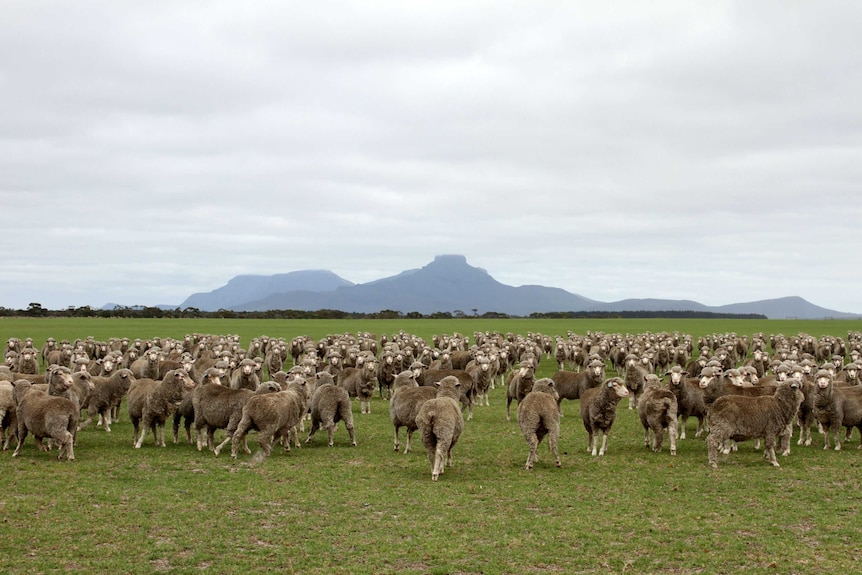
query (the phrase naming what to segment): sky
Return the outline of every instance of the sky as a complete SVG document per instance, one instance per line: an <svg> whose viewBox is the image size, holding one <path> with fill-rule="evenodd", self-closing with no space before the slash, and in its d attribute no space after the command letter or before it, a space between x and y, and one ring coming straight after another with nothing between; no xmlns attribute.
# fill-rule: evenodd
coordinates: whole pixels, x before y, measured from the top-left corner
<svg viewBox="0 0 862 575"><path fill-rule="evenodd" d="M859 1L656 2L444 1L386 2L30 1L0 3L0 206L8 248L0 266L0 306L23 310L34 301L49 309L107 305L179 305L192 293L213 291L235 276L324 268L359 284L427 265L437 254L460 254L505 285L542 284L606 302L629 298L691 299L710 306L796 295L835 311L862 313L862 269L857 259L862 232L862 55L858 44L862 7Z"/></svg>

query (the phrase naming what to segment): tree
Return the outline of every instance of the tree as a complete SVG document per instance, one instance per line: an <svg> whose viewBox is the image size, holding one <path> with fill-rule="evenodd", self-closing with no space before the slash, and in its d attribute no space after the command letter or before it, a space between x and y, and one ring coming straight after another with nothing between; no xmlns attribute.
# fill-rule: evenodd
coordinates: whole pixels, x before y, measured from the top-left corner
<svg viewBox="0 0 862 575"><path fill-rule="evenodd" d="M27 311L26 309L26 314L30 316L45 316L47 312L40 303L35 302L31 302L28 306Z"/></svg>

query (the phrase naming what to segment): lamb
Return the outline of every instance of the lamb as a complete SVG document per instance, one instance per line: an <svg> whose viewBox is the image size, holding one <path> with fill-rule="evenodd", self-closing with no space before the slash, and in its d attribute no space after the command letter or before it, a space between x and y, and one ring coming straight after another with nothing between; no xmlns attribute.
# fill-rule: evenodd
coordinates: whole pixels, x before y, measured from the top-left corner
<svg viewBox="0 0 862 575"><path fill-rule="evenodd" d="M819 370L815 375L815 385L813 409L814 415L818 422L823 427L824 443L824 449L829 449L830 445L829 437L831 432L833 436L835 450L841 450L840 427L845 427L849 433L854 426L862 432L862 387L857 386L847 387L835 387L833 378L827 370ZM862 437L858 448L862 449Z"/></svg>
<svg viewBox="0 0 862 575"><path fill-rule="evenodd" d="M432 467L432 481L437 481L439 475L443 474L446 466L452 466L452 451L460 436L464 425L464 421L458 401L461 397L460 382L456 376L447 376L437 383L437 392L435 397L424 402L421 407L416 417L416 423L419 430Z"/></svg>
<svg viewBox="0 0 862 575"><path fill-rule="evenodd" d="M99 421L96 425L103 425L106 432L111 432L112 411L120 405L122 398L128 391L135 379L130 369L124 368L115 371L109 378L93 377L94 386L87 404L87 419L80 424L79 430L86 428L94 416L99 415Z"/></svg>
<svg viewBox="0 0 862 575"><path fill-rule="evenodd" d="M145 378L137 379L135 383L129 390L129 413L137 439L134 446L138 450L142 444L148 429L152 430L154 438L155 445L165 447L164 430L164 425L168 418L182 399L184 389L193 389L196 384L185 370L173 370L167 374L163 380L154 380Z"/></svg>
<svg viewBox="0 0 862 575"><path fill-rule="evenodd" d="M328 446L333 447L333 435L338 421L343 421L350 437L351 445L356 446L354 427L349 394L346 390L335 385L332 376L326 372L316 374L316 386L310 403L311 427L306 443L310 442L315 433L322 427L328 431Z"/></svg>
<svg viewBox="0 0 862 575"><path fill-rule="evenodd" d="M625 382L618 377L606 380L599 388L592 388L584 391L580 399L580 411L584 426L588 434L588 450L593 456L606 454L608 437L616 416L616 407L621 398L628 397L631 393L626 386ZM601 448L597 450L598 436L599 431L602 435L602 443Z"/></svg>
<svg viewBox="0 0 862 575"><path fill-rule="evenodd" d="M390 420L394 427L394 451L399 451L399 431L402 426L407 428L407 436L404 454L411 452L411 439L413 432L417 429L416 418L423 403L428 400L436 397L437 389L433 386L420 386L416 383L411 370L403 371L397 375L389 408Z"/></svg>
<svg viewBox="0 0 862 575"><path fill-rule="evenodd" d="M231 374L230 381L230 387L233 389L248 389L252 391L256 391L260 384L260 380L257 374L256 363L253 359L248 358L242 360L236 370Z"/></svg>
<svg viewBox="0 0 862 575"><path fill-rule="evenodd" d="M549 447L554 457L556 466L561 467L557 444L559 439L560 423L559 398L554 380L550 378L541 378L535 382L532 389L518 405L517 415L518 423L527 443L529 451L525 466L525 470L531 470L538 459L537 453L539 445L544 437L548 436Z"/></svg>
<svg viewBox="0 0 862 575"><path fill-rule="evenodd" d="M764 457L772 466L780 467L775 454L775 445L780 436L789 439L789 428L797 412L803 397L797 381L792 380L778 386L773 395L750 397L731 395L722 396L715 400L710 410L710 431L707 441L709 465L714 469L718 467L718 453L720 449L726 456L730 451L728 442L760 438L764 439Z"/></svg>
<svg viewBox="0 0 862 575"><path fill-rule="evenodd" d="M703 398L703 393L700 388L698 379L686 377L687 373L679 366L674 366L667 374L669 378L669 388L677 398L677 412L681 421L679 439L686 439L686 426L689 416L697 418L696 438L701 436L704 431L704 421L706 414L706 409Z"/></svg>
<svg viewBox="0 0 862 575"><path fill-rule="evenodd" d="M246 389L240 390L235 390L225 386L214 384L210 377L210 383L197 386L192 394L192 399L198 451L203 450L203 431L206 427L207 446L217 457L226 444L232 441L232 437L242 417L242 410L246 402L255 394L260 395L282 391L282 386L274 381L265 382L254 392ZM225 429L226 437L217 447L214 442L214 434L217 429ZM243 449L246 454L252 453L244 442Z"/></svg>
<svg viewBox="0 0 862 575"><path fill-rule="evenodd" d="M644 442L646 447L651 447L654 452L660 452L664 435L664 429L668 430L670 441L670 455L676 455L677 426L678 406L677 398L673 391L662 387L659 379L655 374L650 374L645 377L644 390L638 403L637 409L640 420L644 429ZM652 433L652 442L649 440Z"/></svg>
<svg viewBox="0 0 862 575"><path fill-rule="evenodd" d="M74 434L77 428L79 411L71 400L64 397L50 395L40 390L31 390L32 384L26 380L19 380L14 385L14 395L17 405L17 430L18 442L12 457L18 456L28 433L33 433L38 448L43 452L49 449L42 444L42 438L48 437L59 446L58 459L74 460ZM71 373L64 373L61 377L67 388L72 384Z"/></svg>
<svg viewBox="0 0 862 575"><path fill-rule="evenodd" d="M338 386L344 388L348 393L350 397L356 397L360 400L361 413L366 414L370 414L371 399L373 392L378 386L376 363L372 358L364 362L363 367L359 368L355 367L346 367L337 375L336 382Z"/></svg>
<svg viewBox="0 0 862 575"><path fill-rule="evenodd" d="M235 460L240 442L244 441L249 430L258 429L260 450L253 459L253 463L258 463L270 455L273 441L276 437L282 440L286 451L290 451L290 434L294 432L307 410L307 382L302 378L296 378L289 383L286 390L273 393L251 396L242 409L242 417L232 438L231 456Z"/></svg>
<svg viewBox="0 0 862 575"><path fill-rule="evenodd" d="M586 370L579 372L565 371L561 370L554 373L551 378L554 382L558 396L557 403L562 417L561 404L562 399L575 400L579 399L584 391L588 389L600 386L603 380L605 368L605 363L595 360L590 362Z"/></svg>
<svg viewBox="0 0 862 575"><path fill-rule="evenodd" d="M519 370L513 373L507 387L507 395L506 418L510 422L510 403L514 400L520 403L526 395L530 392L535 381L535 374L533 365L529 362L523 361L519 363Z"/></svg>

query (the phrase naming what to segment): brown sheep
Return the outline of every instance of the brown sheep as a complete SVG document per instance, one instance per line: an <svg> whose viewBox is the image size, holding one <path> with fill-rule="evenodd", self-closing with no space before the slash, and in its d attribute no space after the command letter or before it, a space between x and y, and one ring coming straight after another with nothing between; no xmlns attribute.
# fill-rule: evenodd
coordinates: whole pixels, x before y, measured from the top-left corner
<svg viewBox="0 0 862 575"><path fill-rule="evenodd" d="M260 380L257 374L256 363L253 359L243 359L238 366L232 373L230 379L230 387L233 389L247 389L253 391L257 389L260 384Z"/></svg>
<svg viewBox="0 0 862 575"><path fill-rule="evenodd" d="M32 384L26 380L20 380L15 383L14 395L17 403L17 428L18 442L12 457L18 456L28 433L33 433L39 451L48 451L47 447L42 444L42 439L48 437L59 446L58 459L74 460L74 435L78 425L79 411L71 400L64 397L52 396L40 390L30 390ZM62 376L68 382L67 388L72 384L70 372Z"/></svg>
<svg viewBox="0 0 862 575"><path fill-rule="evenodd" d="M347 430L353 447L357 445L355 435L350 398L346 390L335 385L332 376L326 372L316 373L316 386L310 403L311 427L306 443L310 442L315 433L322 427L328 431L328 446L333 447L333 435L338 421L343 421Z"/></svg>
<svg viewBox="0 0 862 575"><path fill-rule="evenodd" d="M621 378L616 377L606 380L599 388L592 388L584 391L580 399L580 411L584 426L588 434L588 450L593 456L606 454L608 437L615 419L617 405L620 399L631 395L625 383ZM600 431L602 435L602 441L601 448L597 450L598 436Z"/></svg>
<svg viewBox="0 0 862 575"><path fill-rule="evenodd" d="M458 402L461 396L460 383L456 376L447 376L437 383L437 392L435 398L424 401L416 417L416 423L419 430L432 468L432 481L437 481L439 475L443 474L446 466L452 466L452 451L458 440L462 431L464 422Z"/></svg>
<svg viewBox="0 0 862 575"><path fill-rule="evenodd" d="M819 370L815 376L815 384L813 408L814 416L823 428L824 442L824 449L830 448L829 435L833 434L834 450L841 450L840 429L843 425L849 433L854 426L862 432L862 387L858 386L846 387L835 386L832 375L826 370ZM858 447L862 450L862 436Z"/></svg>
<svg viewBox="0 0 862 575"><path fill-rule="evenodd" d="M547 435L550 449L554 457L556 467L562 467L558 452L558 443L560 427L560 412L557 402L559 398L555 388L555 382L549 378L541 378L535 382L532 389L518 405L517 416L518 423L527 443L529 451L525 466L525 470L531 470L538 459L537 451L542 439Z"/></svg>
<svg viewBox="0 0 862 575"><path fill-rule="evenodd" d="M600 386L604 379L605 365L601 360L593 360L589 364L586 370L580 372L564 371L557 371L552 376L558 396L558 407L562 417L561 406L562 399L575 400L579 399L584 390Z"/></svg>
<svg viewBox="0 0 862 575"><path fill-rule="evenodd" d="M773 395L752 397L733 395L725 395L715 400L709 412L710 431L707 441L709 465L713 468L718 468L718 454L720 450L726 455L730 452L729 442L760 438L764 439L764 456L772 466L779 466L775 453L775 445L780 437L786 437L789 443L789 427L797 413L802 399L802 392L797 381L791 380L778 386Z"/></svg>
<svg viewBox="0 0 862 575"><path fill-rule="evenodd" d="M94 385L87 404L87 419L81 423L79 429L83 429L87 427L94 416L99 415L98 425L104 425L105 431L110 432L110 426L113 420L112 411L119 407L123 396L127 393L135 379L130 369L123 368L115 371L111 376L106 378L97 376L91 379Z"/></svg>
<svg viewBox="0 0 862 575"><path fill-rule="evenodd" d="M7 450L13 437L17 445L17 428L16 405L14 397L14 387L11 381L3 380L0 383L0 444L2 444L2 450Z"/></svg>
<svg viewBox="0 0 862 575"><path fill-rule="evenodd" d="M346 367L337 375L336 384L346 390L350 397L355 397L359 399L361 408L361 413L366 414L370 414L371 409L371 399L374 391L378 386L376 360L369 359L364 362L362 367Z"/></svg>
<svg viewBox="0 0 862 575"><path fill-rule="evenodd" d="M706 410L703 399L703 394L697 378L687 378L687 373L679 366L674 366L667 374L669 378L669 388L677 398L678 414L680 419L679 432L679 439L686 439L686 426L688 418L693 416L698 420L695 437L699 437L704 431L704 421L706 414Z"/></svg>
<svg viewBox="0 0 862 575"><path fill-rule="evenodd" d="M523 399L532 389L533 384L535 380L535 373L533 365L530 362L522 361L517 372L513 372L507 387L507 393L506 420L510 421L510 403L514 400L520 403Z"/></svg>
<svg viewBox="0 0 862 575"><path fill-rule="evenodd" d="M646 447L651 448L655 452L661 451L665 429L668 430L670 441L670 455L676 455L677 426L677 416L678 412L676 395L669 389L663 388L658 377L653 374L649 374L645 377L644 390L638 404L637 411L644 430L644 442ZM652 433L652 442L649 438Z"/></svg>
<svg viewBox="0 0 862 575"><path fill-rule="evenodd" d="M243 407L241 420L232 438L231 457L235 459L239 446L251 429L258 429L260 449L254 457L253 462L258 463L270 455L273 441L276 437L282 441L286 451L290 452L290 437L306 412L308 396L306 381L302 378L297 378L289 382L287 389L279 392L252 396Z"/></svg>
<svg viewBox="0 0 862 575"><path fill-rule="evenodd" d="M260 395L282 391L282 386L273 380L262 384L255 393L247 389L235 390L228 387L211 383L197 386L192 394L192 401L194 412L194 423L196 430L198 452L203 449L204 428L206 428L207 447L217 456L220 452L232 439L233 434L242 418L242 409L249 398L256 394ZM226 435L224 440L217 447L214 442L214 434L217 429L225 429ZM243 441L243 452L250 454L247 444ZM204 381L213 381L210 377Z"/></svg>
<svg viewBox="0 0 862 575"><path fill-rule="evenodd" d="M393 394L391 398L389 408L390 420L394 427L394 451L399 451L399 431L402 426L407 428L407 436L404 454L410 453L411 448L411 438L413 433L418 427L416 423L416 417L423 403L428 400L436 397L437 389L433 386L419 386L414 379L414 372L409 369L398 374L395 381Z"/></svg>
<svg viewBox="0 0 862 575"><path fill-rule="evenodd" d="M154 380L145 378L137 379L135 383L129 390L129 414L137 437L134 446L138 450L142 444L148 429L152 430L156 446L165 447L164 430L165 423L176 407L182 400L184 390L194 388L196 384L184 370L173 370L167 374L163 380Z"/></svg>

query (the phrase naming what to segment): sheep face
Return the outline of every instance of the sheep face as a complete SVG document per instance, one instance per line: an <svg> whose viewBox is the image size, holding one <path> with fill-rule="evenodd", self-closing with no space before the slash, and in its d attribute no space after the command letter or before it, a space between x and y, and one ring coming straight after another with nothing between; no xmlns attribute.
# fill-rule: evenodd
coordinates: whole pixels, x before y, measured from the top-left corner
<svg viewBox="0 0 862 575"><path fill-rule="evenodd" d="M620 398L624 398L629 396L630 392L626 386L623 380L619 378L613 378L608 380L605 384L608 388L613 389L614 393Z"/></svg>
<svg viewBox="0 0 862 575"><path fill-rule="evenodd" d="M825 370L821 370L817 375L816 384L819 388L824 390L829 388L832 384L832 378Z"/></svg>

